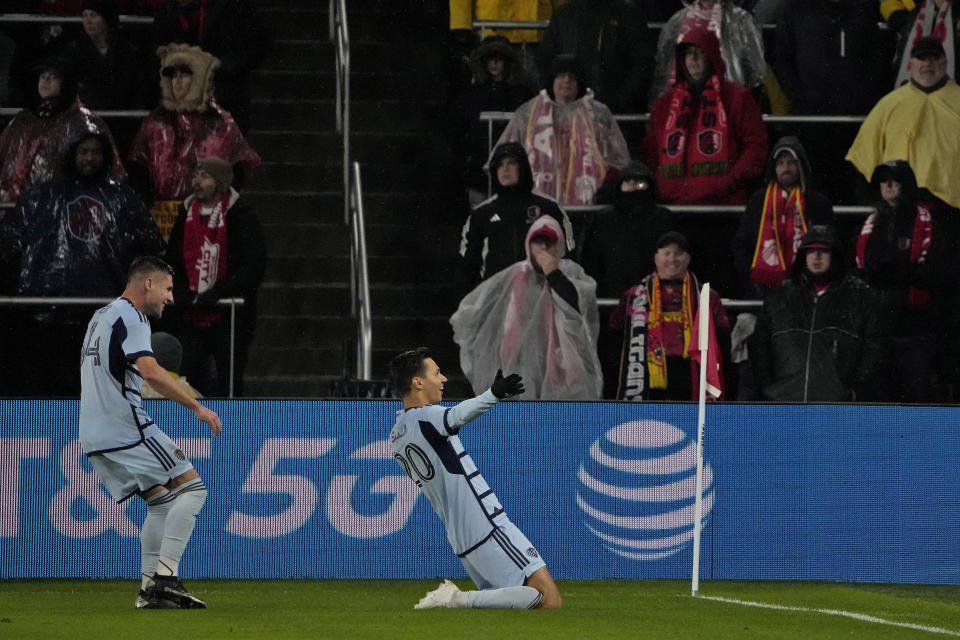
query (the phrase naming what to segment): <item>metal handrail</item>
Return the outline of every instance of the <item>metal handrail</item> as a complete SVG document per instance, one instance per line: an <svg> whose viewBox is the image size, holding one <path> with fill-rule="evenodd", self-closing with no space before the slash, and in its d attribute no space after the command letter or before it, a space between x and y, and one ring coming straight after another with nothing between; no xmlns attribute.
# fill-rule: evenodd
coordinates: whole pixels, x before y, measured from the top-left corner
<svg viewBox="0 0 960 640"><path fill-rule="evenodd" d="M11 13L0 13L0 23L80 23L82 20L81 16L56 16L41 14ZM142 16L121 14L119 17L119 23L126 24L148 25L154 23L154 18L151 16Z"/></svg>
<svg viewBox="0 0 960 640"><path fill-rule="evenodd" d="M85 297L70 297L0 296L0 306L92 306L108 304L117 298ZM236 307L245 303L244 298L238 297L220 298L216 304L220 306L230 305L230 365L228 397L234 398L236 319Z"/></svg>
<svg viewBox="0 0 960 640"><path fill-rule="evenodd" d="M108 118L144 118L151 112L147 110L134 110L92 110L93 113L101 117ZM16 107L0 107L0 116L15 116L21 112L24 108Z"/></svg>
<svg viewBox="0 0 960 640"><path fill-rule="evenodd" d="M351 249L351 307L353 316L358 320L358 334L356 360L357 378L367 380L371 379L372 333L371 308L369 278L365 231L365 221L360 170L359 162L352 162L352 188L350 192L352 244Z"/></svg>
<svg viewBox="0 0 960 640"><path fill-rule="evenodd" d="M721 298L721 305L727 309L738 309L742 310L753 309L760 309L763 305L763 300L745 299L739 299ZM598 298L597 303L598 307L616 307L619 303L618 298Z"/></svg>
<svg viewBox="0 0 960 640"><path fill-rule="evenodd" d="M350 186L350 45L345 0L330 0L329 15L330 39L335 45L336 52L335 67L336 89L335 99L336 119L336 129L342 138L342 154L344 197L344 224L350 224L350 206L348 194Z"/></svg>
<svg viewBox="0 0 960 640"><path fill-rule="evenodd" d="M549 24L549 20L525 21L478 20L473 20L471 26L475 29L480 29L480 38L485 37L486 29L527 30L527 29L542 30L548 28ZM661 30L668 23L664 22L648 22L647 27L653 30ZM757 23L762 30L774 30L779 26L775 23ZM886 22L880 21L876 25L881 29L890 29L889 25Z"/></svg>
<svg viewBox="0 0 960 640"><path fill-rule="evenodd" d="M675 213L694 214L743 214L746 205L687 205L665 204L659 204ZM871 206L839 206L832 206L834 214L844 216L864 216L874 212L875 208ZM566 205L562 208L568 213L603 213L614 210L612 205Z"/></svg>

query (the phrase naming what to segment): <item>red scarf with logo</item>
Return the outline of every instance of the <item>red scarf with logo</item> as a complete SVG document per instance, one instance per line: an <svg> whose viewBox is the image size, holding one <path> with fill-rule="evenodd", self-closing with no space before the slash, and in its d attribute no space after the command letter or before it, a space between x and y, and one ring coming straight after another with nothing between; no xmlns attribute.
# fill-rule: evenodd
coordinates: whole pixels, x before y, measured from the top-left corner
<svg viewBox="0 0 960 640"><path fill-rule="evenodd" d="M796 187L784 198L783 191L774 180L768 186L765 194L761 220L750 272L750 281L755 284L772 287L789 278L790 270L800 243L807 230L805 215L805 197L802 191Z"/></svg>
<svg viewBox="0 0 960 640"><path fill-rule="evenodd" d="M215 204L211 213L205 216L201 211L201 203L196 198L190 203L184 226L183 254L190 290L198 294L204 293L226 275L228 244L226 219L231 193L225 193ZM221 316L219 311L205 309L190 309L183 315L199 326L209 326Z"/></svg>
<svg viewBox="0 0 960 640"><path fill-rule="evenodd" d="M910 262L914 264L921 264L925 262L932 240L933 227L931 211L925 206L918 203L916 207L917 211L914 221L914 225L910 249ZM857 241L856 254L857 268L865 269L867 244L875 226L877 214L875 211L866 219ZM912 310L922 310L929 307L931 300L930 291L910 285L907 291L906 308Z"/></svg>
<svg viewBox="0 0 960 640"><path fill-rule="evenodd" d="M731 167L730 148L727 143L728 127L727 115L720 96L720 78L715 74L710 77L700 95L696 122L690 123L693 116L693 98L687 81L678 83L672 93L666 124L661 134L659 174L662 179L719 175L728 173Z"/></svg>

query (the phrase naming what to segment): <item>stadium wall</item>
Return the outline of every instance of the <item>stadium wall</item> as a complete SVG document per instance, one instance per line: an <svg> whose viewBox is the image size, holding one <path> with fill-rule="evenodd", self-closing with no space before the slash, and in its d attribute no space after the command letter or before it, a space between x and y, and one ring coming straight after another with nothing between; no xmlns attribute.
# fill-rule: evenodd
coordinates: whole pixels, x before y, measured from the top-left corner
<svg viewBox="0 0 960 640"><path fill-rule="evenodd" d="M943 407L768 405L725 405L708 406L701 579L758 579L960 584L959 409ZM185 578L414 578L466 576L429 505L392 458L386 438L399 404L387 401L210 401L224 420L224 433L214 439L190 413L167 401L147 401L147 409L193 461L211 492L180 568ZM695 461L695 404L503 403L461 431L461 437L514 522L528 535L558 578L687 578L691 571ZM98 483L76 441L77 401L0 400L0 578L137 577L139 572L138 528L145 516L142 500L113 503Z"/></svg>

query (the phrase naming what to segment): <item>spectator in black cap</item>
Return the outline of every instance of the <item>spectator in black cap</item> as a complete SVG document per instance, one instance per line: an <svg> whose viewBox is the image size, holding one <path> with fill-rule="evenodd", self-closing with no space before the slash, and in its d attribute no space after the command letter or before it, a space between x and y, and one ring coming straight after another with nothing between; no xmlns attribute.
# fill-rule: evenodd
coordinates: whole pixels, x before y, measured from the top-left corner
<svg viewBox="0 0 960 640"><path fill-rule="evenodd" d="M610 314L609 329L620 335L619 359L610 362L610 353L601 353L603 370L612 374L614 385L608 384L605 396L628 401L663 400L685 401L698 399L698 366L689 356L696 345L691 343L691 333L697 312L701 283L689 269L691 258L689 241L682 233L669 231L658 238L654 259L655 269L638 284L623 292L618 307ZM729 321L722 307L719 293L711 289L710 296L711 323L723 353L729 352ZM719 357L722 382L725 357Z"/></svg>
<svg viewBox="0 0 960 640"><path fill-rule="evenodd" d="M762 400L781 402L844 402L877 398L872 382L882 359L881 327L878 302L874 290L847 269L838 233L830 226L814 225L807 232L796 254L790 280L768 293L749 344L750 359Z"/></svg>
<svg viewBox="0 0 960 640"><path fill-rule="evenodd" d="M922 38L932 36L943 45L947 61L947 74L956 79L956 57L960 35L960 12L953 11L955 4L949 0L884 0L880 5L880 12L891 28L899 34L899 48L894 66L897 71L894 87L898 87L910 80L909 62L913 49Z"/></svg>
<svg viewBox="0 0 960 640"><path fill-rule="evenodd" d="M516 142L522 143L529 157L536 190L555 199L562 205L593 205L596 192L607 177L617 174L630 160L625 138L607 106L593 99L593 92L587 87L581 64L573 56L561 55L554 58L551 71L540 94L519 107L497 143Z"/></svg>
<svg viewBox="0 0 960 640"><path fill-rule="evenodd" d="M916 41L911 50L909 65L911 77L910 82L888 93L869 113L846 157L863 176L862 189L866 193L866 181L871 178L874 168L890 160L908 159L916 176L918 185L953 207L960 207L960 182L956 178L954 169L956 153L960 146L960 87L947 73L947 61L943 46L935 37L925 36Z"/></svg>

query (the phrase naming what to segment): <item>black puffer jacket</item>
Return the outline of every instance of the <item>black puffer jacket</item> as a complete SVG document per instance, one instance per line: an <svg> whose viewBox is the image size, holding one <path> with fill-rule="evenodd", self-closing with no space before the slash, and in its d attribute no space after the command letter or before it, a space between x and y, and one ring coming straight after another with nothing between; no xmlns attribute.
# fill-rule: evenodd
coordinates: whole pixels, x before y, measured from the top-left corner
<svg viewBox="0 0 960 640"><path fill-rule="evenodd" d="M829 226L813 226L807 233L796 256L792 279L768 294L749 344L750 354L762 399L783 402L839 402L870 398L870 383L882 359L880 324L876 294L861 280L847 271L843 261L842 246L837 235ZM826 244L831 250L830 286L819 296L815 293L806 266L807 248L813 244Z"/></svg>
<svg viewBox="0 0 960 640"><path fill-rule="evenodd" d="M503 143L495 149L490 162L490 167L495 195L477 206L471 213L463 227L457 277L457 294L465 295L484 279L526 257L525 237L532 223L542 215L550 215L560 223L566 238L572 239L573 233L569 218L554 200L533 192L533 176L526 153L520 143ZM498 182L496 166L507 156L511 157L519 164L519 181L516 185L504 186ZM572 240L568 240L567 245L568 254L574 248Z"/></svg>

